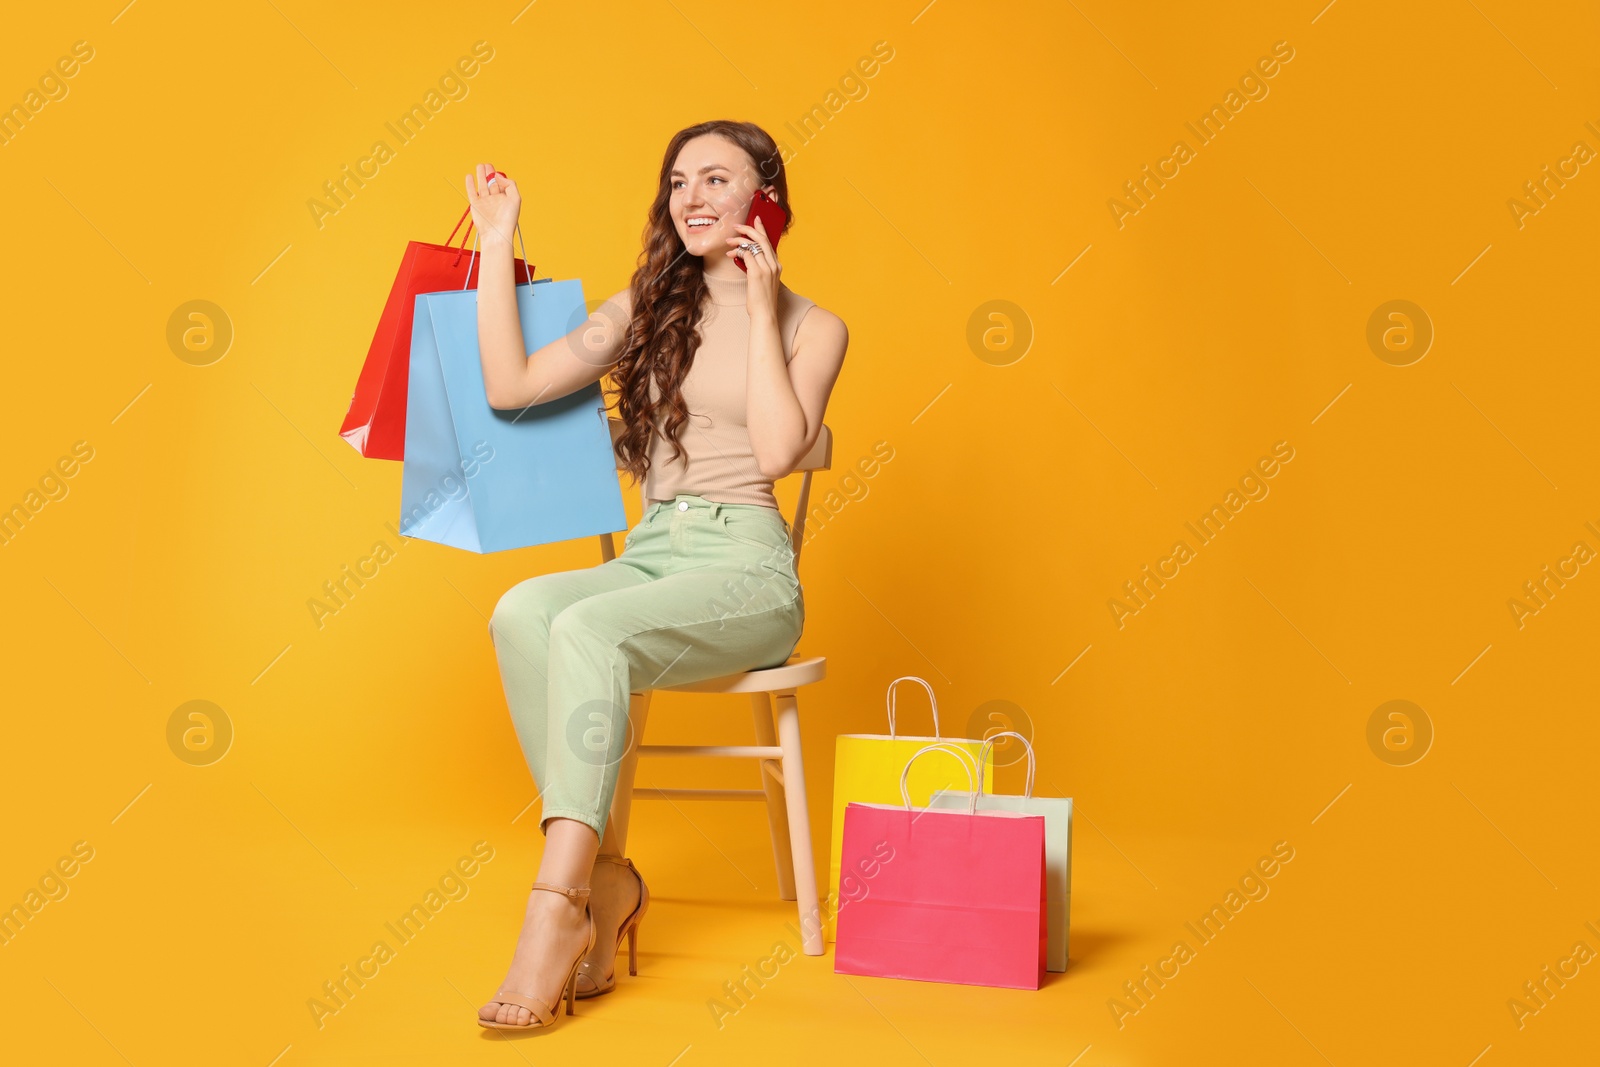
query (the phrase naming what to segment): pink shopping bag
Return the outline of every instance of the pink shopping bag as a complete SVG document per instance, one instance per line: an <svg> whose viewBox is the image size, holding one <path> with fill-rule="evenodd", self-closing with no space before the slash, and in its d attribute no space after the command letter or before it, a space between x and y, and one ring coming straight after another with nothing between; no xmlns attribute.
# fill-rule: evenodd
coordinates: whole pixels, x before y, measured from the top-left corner
<svg viewBox="0 0 1600 1067"><path fill-rule="evenodd" d="M1037 990L1045 973L1047 937L1045 818L1029 813L976 810L976 767L961 749L943 743L921 748L905 766L901 778L903 806L849 802L845 814L841 870L860 873L857 895L842 899L838 910L835 972L839 973ZM915 758L935 749L960 757L971 784L965 809L912 808L905 776Z"/></svg>

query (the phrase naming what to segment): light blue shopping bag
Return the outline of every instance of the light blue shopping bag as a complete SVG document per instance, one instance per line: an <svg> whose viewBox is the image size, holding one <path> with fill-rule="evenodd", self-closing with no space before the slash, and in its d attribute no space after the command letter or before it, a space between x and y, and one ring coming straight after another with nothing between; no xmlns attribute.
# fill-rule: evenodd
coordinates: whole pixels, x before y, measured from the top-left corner
<svg viewBox="0 0 1600 1067"><path fill-rule="evenodd" d="M415 300L407 405L400 533L475 552L487 553L624 530L627 524L603 398L598 381L566 397L516 411L494 410L487 402L478 345L476 288L419 294ZM531 352L582 325L587 314L580 280L540 280L514 286L526 352Z"/></svg>

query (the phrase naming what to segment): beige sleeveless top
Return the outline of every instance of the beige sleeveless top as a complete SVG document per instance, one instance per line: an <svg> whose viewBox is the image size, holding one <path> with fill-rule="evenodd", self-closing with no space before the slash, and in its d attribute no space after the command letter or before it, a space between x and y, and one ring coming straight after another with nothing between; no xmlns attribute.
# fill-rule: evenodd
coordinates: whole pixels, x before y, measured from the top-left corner
<svg viewBox="0 0 1600 1067"><path fill-rule="evenodd" d="M746 393L749 350L749 318L746 307L747 281L743 276L733 281L705 276L709 302L698 325L702 339L681 388L689 416L682 429L680 442L685 454L673 461L671 445L659 431L650 439L651 466L645 477L644 496L647 502L670 500L679 494L696 494L713 501L777 507L772 480L761 474L748 434ZM777 308L779 331L786 363L793 357L793 344L800 322L815 302L793 292L780 281ZM653 380L650 385L651 398L659 400L659 387Z"/></svg>

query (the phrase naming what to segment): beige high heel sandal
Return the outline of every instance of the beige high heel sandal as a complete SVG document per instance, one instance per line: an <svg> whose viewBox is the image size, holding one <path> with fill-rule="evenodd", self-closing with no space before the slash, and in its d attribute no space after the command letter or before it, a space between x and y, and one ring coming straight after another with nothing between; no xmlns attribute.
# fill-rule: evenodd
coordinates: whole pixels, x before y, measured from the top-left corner
<svg viewBox="0 0 1600 1067"><path fill-rule="evenodd" d="M648 908L650 898L648 888L641 874L630 859L604 854L597 854L596 859L629 868L640 883L640 901L618 929L616 945L611 954L613 962L625 936L628 942L628 968L631 976L637 976L637 958L636 949L637 929ZM579 972L592 986L588 989L580 989L576 995L581 1000L612 992L617 987L615 969L609 979L604 975L603 968L585 958L580 964Z"/></svg>
<svg viewBox="0 0 1600 1067"><path fill-rule="evenodd" d="M553 1027L561 1016L561 996L553 1008L543 1004L533 997L519 993L502 990L491 999L496 1002L525 1008L534 1016L528 1024L501 1023L495 1020L478 1018L480 1027L513 1030L527 1030ZM577 974L580 964L593 949L598 935L587 899L590 893L590 887L567 887L536 881L531 888L560 893L574 903L582 899L589 928L588 943L575 960L565 981L562 995L566 1002L566 1015L575 1014L574 1007Z"/></svg>

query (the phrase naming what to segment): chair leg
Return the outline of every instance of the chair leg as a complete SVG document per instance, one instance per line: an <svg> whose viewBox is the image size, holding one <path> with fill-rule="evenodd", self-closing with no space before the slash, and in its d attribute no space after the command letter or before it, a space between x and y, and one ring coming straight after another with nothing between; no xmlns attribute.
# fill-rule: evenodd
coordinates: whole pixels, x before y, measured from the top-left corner
<svg viewBox="0 0 1600 1067"><path fill-rule="evenodd" d="M623 856L627 856L627 836L639 746L642 742L652 691L630 694L629 716L631 735L631 742L622 758L610 812L609 820L614 830L619 850Z"/></svg>
<svg viewBox="0 0 1600 1067"><path fill-rule="evenodd" d="M796 900L795 882L784 786L778 783L766 769L768 764L781 769L781 762L763 760L757 766L765 793L780 899L788 901ZM774 728L769 693L751 693L756 742L760 746L776 746L778 742Z"/></svg>
<svg viewBox="0 0 1600 1067"><path fill-rule="evenodd" d="M776 693L777 731L783 754L782 761L794 875L804 955L823 955L824 948L809 820L798 707L793 689Z"/></svg>

